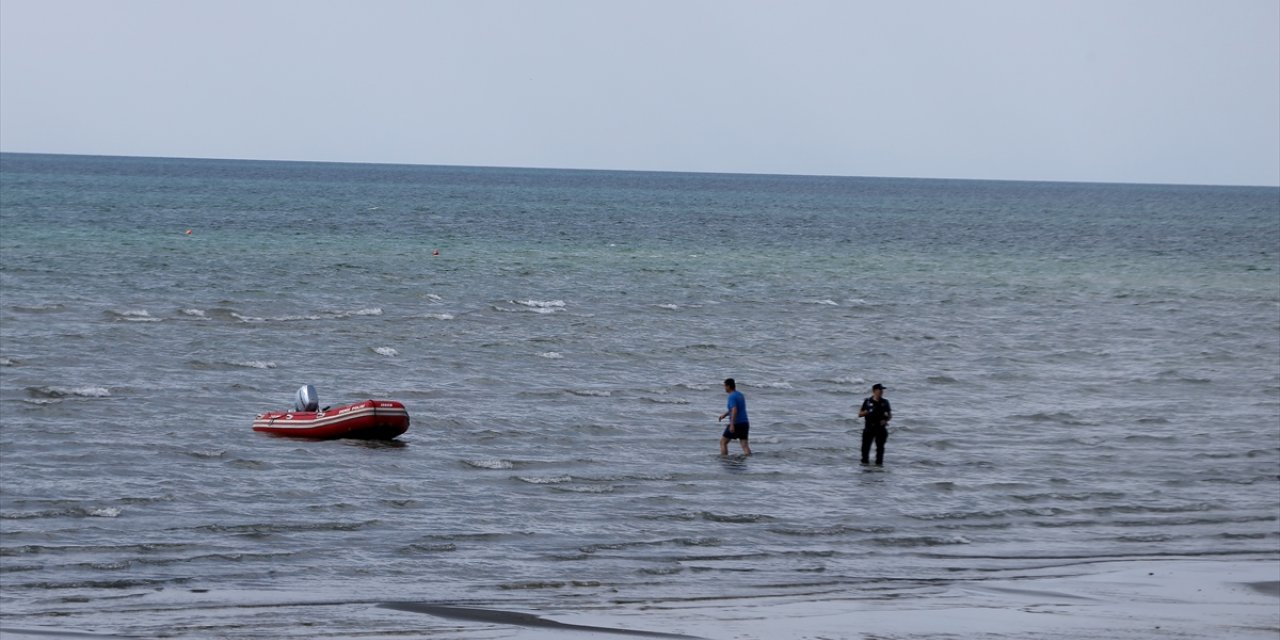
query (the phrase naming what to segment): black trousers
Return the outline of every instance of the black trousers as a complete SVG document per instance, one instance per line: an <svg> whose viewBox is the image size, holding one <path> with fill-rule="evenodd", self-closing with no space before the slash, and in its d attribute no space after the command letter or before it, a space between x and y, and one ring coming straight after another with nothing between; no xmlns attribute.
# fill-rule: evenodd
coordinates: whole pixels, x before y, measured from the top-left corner
<svg viewBox="0 0 1280 640"><path fill-rule="evenodd" d="M877 427L868 426L864 427L862 434L861 455L861 462L868 463L870 450L873 442L876 444L876 451L875 464L883 464L884 452L884 448L888 433L886 427L882 425Z"/></svg>

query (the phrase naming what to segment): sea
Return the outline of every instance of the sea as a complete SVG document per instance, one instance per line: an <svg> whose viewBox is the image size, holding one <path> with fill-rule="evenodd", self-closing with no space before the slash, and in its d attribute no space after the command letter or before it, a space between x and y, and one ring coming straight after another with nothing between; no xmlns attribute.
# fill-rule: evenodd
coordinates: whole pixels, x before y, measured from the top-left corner
<svg viewBox="0 0 1280 640"><path fill-rule="evenodd" d="M161 638L489 638L495 629L379 605L408 602L533 613L618 610L769 597L906 599L954 587L1114 561L1181 558L1280 563L1280 188L788 176L1 154L0 161L0 629ZM315 384L322 406L385 398L406 404L410 430L392 442L295 440L251 431L254 415L290 407L298 387ZM894 412L883 467L860 465L860 402L881 382ZM746 395L753 455L718 455L727 377Z"/></svg>

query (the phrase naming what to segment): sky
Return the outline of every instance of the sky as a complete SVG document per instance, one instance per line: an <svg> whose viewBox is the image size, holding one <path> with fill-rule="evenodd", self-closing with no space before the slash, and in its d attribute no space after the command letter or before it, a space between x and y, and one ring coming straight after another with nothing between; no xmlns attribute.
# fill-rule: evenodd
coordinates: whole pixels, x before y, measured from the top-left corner
<svg viewBox="0 0 1280 640"><path fill-rule="evenodd" d="M1260 0L0 0L0 151L79 154L707 172L1279 186L1280 182L1280 1Z"/></svg>

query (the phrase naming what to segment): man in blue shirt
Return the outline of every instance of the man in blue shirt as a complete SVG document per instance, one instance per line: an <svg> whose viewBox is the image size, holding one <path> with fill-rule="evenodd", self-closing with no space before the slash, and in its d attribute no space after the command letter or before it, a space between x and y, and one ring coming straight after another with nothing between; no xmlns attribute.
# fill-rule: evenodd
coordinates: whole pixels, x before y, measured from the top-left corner
<svg viewBox="0 0 1280 640"><path fill-rule="evenodd" d="M742 393L736 390L736 384L733 378L729 378L724 381L724 388L728 395L726 412L719 416L718 421L729 418L729 422L720 439L720 455L728 455L728 441L735 439L739 439L744 455L751 455L748 439L749 435L749 424L746 406L745 397Z"/></svg>

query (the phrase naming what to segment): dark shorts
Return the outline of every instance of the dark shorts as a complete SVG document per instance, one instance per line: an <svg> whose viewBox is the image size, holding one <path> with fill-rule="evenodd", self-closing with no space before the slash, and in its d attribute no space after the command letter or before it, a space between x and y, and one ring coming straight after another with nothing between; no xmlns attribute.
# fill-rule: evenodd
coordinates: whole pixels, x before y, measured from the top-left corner
<svg viewBox="0 0 1280 640"><path fill-rule="evenodd" d="M722 434L723 438L731 440L736 439L748 440L749 428L750 430L749 423L740 423L733 425L733 433L732 434L727 426Z"/></svg>

